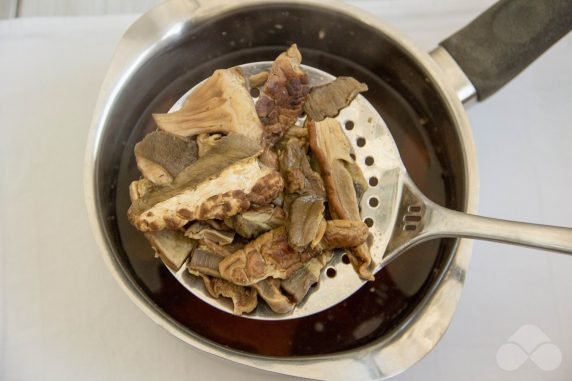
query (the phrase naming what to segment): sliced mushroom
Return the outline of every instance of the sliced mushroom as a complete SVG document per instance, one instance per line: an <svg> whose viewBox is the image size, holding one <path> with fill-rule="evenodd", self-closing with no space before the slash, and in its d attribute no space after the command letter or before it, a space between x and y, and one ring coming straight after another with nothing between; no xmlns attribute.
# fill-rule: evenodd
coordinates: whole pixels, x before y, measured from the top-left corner
<svg viewBox="0 0 572 381"><path fill-rule="evenodd" d="M323 249L346 248L353 248L367 241L369 230L366 224L360 221L344 220L331 220L326 222L326 228L319 244Z"/></svg>
<svg viewBox="0 0 572 381"><path fill-rule="evenodd" d="M132 182L129 187L129 192L130 198L132 202L142 197L153 189L154 185L152 182L146 179L137 180Z"/></svg>
<svg viewBox="0 0 572 381"><path fill-rule="evenodd" d="M221 245L227 245L233 242L235 233L232 231L224 231L218 230L214 228L210 225L206 223L200 222L194 222L185 232L185 236L197 240L207 240L212 241Z"/></svg>
<svg viewBox="0 0 572 381"><path fill-rule="evenodd" d="M261 72L254 74L249 77L249 84L251 88L256 88L260 87L264 85L268 79L270 73L267 71L261 71Z"/></svg>
<svg viewBox="0 0 572 381"><path fill-rule="evenodd" d="M225 280L217 278L212 278L207 276L203 276L203 282L207 290L212 297L215 298L223 297L232 299L234 307L233 311L235 315L240 315L251 312L256 308L258 302L256 290L250 287L242 287L231 283Z"/></svg>
<svg viewBox="0 0 572 381"><path fill-rule="evenodd" d="M303 104L309 91L308 80L308 76L300 67L302 57L295 43L285 52L279 55L273 63L270 74L261 91L260 97L256 103L256 110L258 115L264 126L264 132L266 140L270 145L274 143L291 127L296 123L297 119L302 112Z"/></svg>
<svg viewBox="0 0 572 381"><path fill-rule="evenodd" d="M361 202L363 195L367 190L369 186L362 172L357 163L353 162L344 162L344 166L349 173L352 178L354 189L356 193L356 197L358 201L358 203Z"/></svg>
<svg viewBox="0 0 572 381"><path fill-rule="evenodd" d="M256 237L261 234L283 225L285 221L285 214L282 208L268 205L241 213L227 220L234 230L243 237L250 239Z"/></svg>
<svg viewBox="0 0 572 381"><path fill-rule="evenodd" d="M197 143L189 139L188 141L162 131L155 131L143 137L144 139L135 145L134 152L138 168L144 177L155 184L162 185L170 183L182 170L197 159Z"/></svg>
<svg viewBox="0 0 572 381"><path fill-rule="evenodd" d="M246 86L246 81L240 68L234 68L218 70L190 94L182 108L175 112L163 114L153 114L155 121L161 129L175 135L187 137L205 133L238 133L244 135L257 142L261 141L262 131L262 125L257 115L252 98Z"/></svg>
<svg viewBox="0 0 572 381"><path fill-rule="evenodd" d="M194 250L190 260L187 265L187 268L190 273L194 275L207 275L216 277L220 278L219 265L224 257L210 250L206 246L201 245Z"/></svg>
<svg viewBox="0 0 572 381"><path fill-rule="evenodd" d="M348 241L351 245L364 243L368 234L357 237L362 241L353 240L339 240L331 239L327 242L323 239L312 249L301 252L294 251L288 244L286 227L281 227L267 232L248 244L241 250L235 252L221 261L219 267L219 271L222 277L236 284L247 286L258 282L269 277L280 279L286 279L299 269L312 258L319 254L323 250L329 250L337 248L345 248ZM323 236L327 238L329 228L335 227L340 235L339 229L346 230L348 235L355 234L355 225L339 225L332 223L327 225ZM356 220L355 224L364 224Z"/></svg>
<svg viewBox="0 0 572 381"><path fill-rule="evenodd" d="M222 219L233 216L250 208L251 204L261 205L268 204L283 190L283 180L279 173L261 165L256 157L261 151L260 146L243 135L230 135L221 139L219 143L206 154L181 172L170 185L153 189L132 204L128 211L130 222L141 231L157 231L165 228L176 229L193 220Z"/></svg>
<svg viewBox="0 0 572 381"><path fill-rule="evenodd" d="M369 90L367 85L358 81L352 77L339 76L333 81L324 85L313 87L304 104L304 110L309 117L315 121L321 121L327 117L334 117L338 115L340 110L348 106L359 93Z"/></svg>
<svg viewBox="0 0 572 381"><path fill-rule="evenodd" d="M361 221L359 207L352 177L345 164L353 162L350 156L351 146L343 132L339 123L334 119L329 118L319 122L309 121L307 125L310 145L318 161L326 189L331 213L334 218L356 221ZM372 280L372 259L366 244L362 244L351 250L350 259L359 276L368 280Z"/></svg>
<svg viewBox="0 0 572 381"><path fill-rule="evenodd" d="M196 246L196 241L195 241L184 236L183 232L176 230L165 230L156 232L146 233L145 236L156 253L171 270L178 271Z"/></svg>
<svg viewBox="0 0 572 381"><path fill-rule="evenodd" d="M288 217L288 244L297 251L303 251L313 242L319 241L321 237L316 239L320 231L324 217L324 199L320 197L312 195L299 196L291 205Z"/></svg>
<svg viewBox="0 0 572 381"><path fill-rule="evenodd" d="M272 278L268 278L252 285L258 292L258 294L268 305L274 312L282 314L288 313L292 311L295 305L290 299L281 292L280 287L280 280Z"/></svg>
<svg viewBox="0 0 572 381"><path fill-rule="evenodd" d="M307 144L306 140L295 137L291 137L282 141L277 147L281 173L286 182L286 190L288 193L305 194L311 194L325 198L326 194L323 181L320 175L311 168L307 155Z"/></svg>
<svg viewBox="0 0 572 381"><path fill-rule="evenodd" d="M322 270L332 257L332 251L326 250L316 257L307 262L302 268L297 271L289 278L281 282L281 287L299 304L307 294L312 285L316 284L320 280L320 275Z"/></svg>
<svg viewBox="0 0 572 381"><path fill-rule="evenodd" d="M209 134L206 133L197 135L196 141L198 148L198 157L204 156L210 149L214 147L223 136L222 134Z"/></svg>

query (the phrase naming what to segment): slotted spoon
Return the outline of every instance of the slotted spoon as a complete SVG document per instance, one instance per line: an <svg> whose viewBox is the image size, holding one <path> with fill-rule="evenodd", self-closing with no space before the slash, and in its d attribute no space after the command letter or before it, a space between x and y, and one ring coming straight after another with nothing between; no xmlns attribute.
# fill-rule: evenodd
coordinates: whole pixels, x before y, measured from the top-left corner
<svg viewBox="0 0 572 381"><path fill-rule="evenodd" d="M371 239L370 251L376 266L374 272L376 273L411 247L427 240L446 237L470 238L494 241L538 248L572 254L572 229L500 220L472 215L444 208L429 200L415 185L408 175L390 131L382 118L364 96L358 95L355 100L336 117L342 126L352 146L355 159L369 183L369 189L364 193L360 205L362 219L370 227ZM366 283L358 277L351 265L344 262L342 255L335 255L322 273L318 285L310 289L308 295L291 313L283 315L274 312L262 301L254 312L243 316L247 318L270 320L281 320L297 318L320 312L348 298ZM233 311L232 303L225 298L214 299L207 292L201 279L188 273L185 263L178 272L171 272L188 290L207 303L229 313ZM309 78L311 87L332 81L335 77L323 71L306 65L302 65ZM272 62L257 62L240 65L246 76L270 69ZM178 110L187 98L198 85L196 85L174 104L170 112Z"/></svg>

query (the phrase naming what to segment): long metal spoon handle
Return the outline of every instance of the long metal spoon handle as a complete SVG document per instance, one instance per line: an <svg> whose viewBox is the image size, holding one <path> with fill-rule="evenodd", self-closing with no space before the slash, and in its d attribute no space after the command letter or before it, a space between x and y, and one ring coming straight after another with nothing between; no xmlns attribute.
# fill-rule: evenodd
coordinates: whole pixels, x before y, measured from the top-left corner
<svg viewBox="0 0 572 381"><path fill-rule="evenodd" d="M506 243L537 248L568 254L572 254L572 228L568 228L510 221L472 215L452 210L434 204L428 205L427 222L424 228L426 238L453 237L471 238Z"/></svg>

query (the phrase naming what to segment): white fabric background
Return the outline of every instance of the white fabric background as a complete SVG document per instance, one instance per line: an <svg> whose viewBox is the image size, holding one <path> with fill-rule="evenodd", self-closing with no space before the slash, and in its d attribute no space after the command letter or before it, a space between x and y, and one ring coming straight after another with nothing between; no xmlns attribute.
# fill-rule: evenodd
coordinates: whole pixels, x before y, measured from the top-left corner
<svg viewBox="0 0 572 381"><path fill-rule="evenodd" d="M286 380L291 378L249 369L200 353L152 323L119 288L104 265L91 234L84 205L82 177L85 142L98 89L119 38L134 19L134 15L85 18L20 19L0 23L0 380L222 380ZM462 299L448 334L431 354L395 380L569 380L572 375L572 257L527 249L477 242ZM572 36L568 36L493 98L469 110L478 151L481 183L480 212L484 215L542 223L572 226L572 205L567 198L572 187L572 70ZM427 50L477 14L485 0L444 7L419 0L403 2L353 2L392 22ZM523 324L532 324L543 330L563 354L559 369L547 373L529 361L517 371L503 371L496 363L497 350Z"/></svg>

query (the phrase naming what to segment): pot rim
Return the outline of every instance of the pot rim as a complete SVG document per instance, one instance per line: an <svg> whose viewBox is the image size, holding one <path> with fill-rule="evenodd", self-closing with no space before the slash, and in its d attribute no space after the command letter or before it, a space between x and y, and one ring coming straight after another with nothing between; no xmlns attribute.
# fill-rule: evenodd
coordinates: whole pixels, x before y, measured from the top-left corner
<svg viewBox="0 0 572 381"><path fill-rule="evenodd" d="M309 5L346 14L360 22L380 30L397 44L401 45L434 84L439 96L443 99L454 122L459 135L464 157L466 197L463 210L470 213L476 212L478 188L476 151L471 128L464 108L456 93L445 80L440 68L426 52L420 49L393 27L366 12L339 1L321 0L236 0L231 2L222 0L170 0L155 7L140 17L126 32L120 41L101 87L88 137L84 167L84 190L89 219L95 238L106 264L121 287L139 308L156 323L181 340L202 351L241 364L282 374L319 379L385 379L401 373L419 361L433 349L447 330L457 306L470 260L472 241L463 239L458 242L448 268L436 282L402 325L389 336L354 349L333 354L299 357L273 357L252 354L224 347L192 332L157 307L125 271L114 254L109 238L103 227L102 217L97 212L96 172L101 136L110 108L121 89L136 69L155 48L169 43L170 38L177 34L183 22L193 22L242 8L265 4L294 4Z"/></svg>

